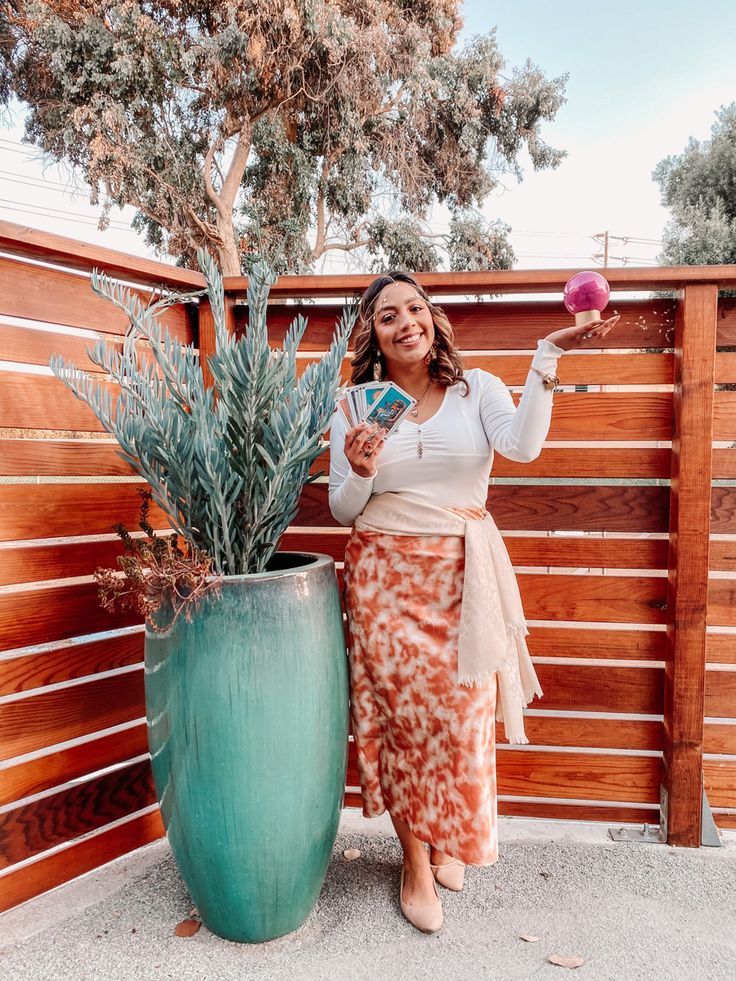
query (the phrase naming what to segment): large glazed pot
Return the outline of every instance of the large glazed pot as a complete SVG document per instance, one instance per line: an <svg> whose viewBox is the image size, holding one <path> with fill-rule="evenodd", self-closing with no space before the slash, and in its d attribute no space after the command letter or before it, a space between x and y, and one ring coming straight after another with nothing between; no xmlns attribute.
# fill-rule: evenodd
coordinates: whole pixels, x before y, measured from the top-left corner
<svg viewBox="0 0 736 981"><path fill-rule="evenodd" d="M334 562L327 556L277 552L265 573L225 578L218 594L206 594L189 623L181 616L167 634L146 633L145 680L149 739L155 783L170 844L184 882L205 924L220 937L241 942L258 942L281 936L299 927L312 909L322 885L337 831L346 776L348 727L348 679L343 624Z"/></svg>

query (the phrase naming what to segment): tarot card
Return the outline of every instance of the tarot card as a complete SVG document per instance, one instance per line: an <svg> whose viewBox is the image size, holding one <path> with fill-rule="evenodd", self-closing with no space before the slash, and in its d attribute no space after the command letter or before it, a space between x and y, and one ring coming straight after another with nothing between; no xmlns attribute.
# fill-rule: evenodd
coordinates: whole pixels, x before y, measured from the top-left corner
<svg viewBox="0 0 736 981"><path fill-rule="evenodd" d="M385 392L389 385L389 383L375 383L368 383L365 388L365 394L367 409L370 409L374 402Z"/></svg>
<svg viewBox="0 0 736 981"><path fill-rule="evenodd" d="M344 392L336 401L337 408L342 412L347 422L349 428L353 428L355 424L352 417L347 396Z"/></svg>
<svg viewBox="0 0 736 981"><path fill-rule="evenodd" d="M374 401L363 420L370 425L375 423L386 432L386 439L397 428L416 402L413 398L393 383L389 383L385 391Z"/></svg>

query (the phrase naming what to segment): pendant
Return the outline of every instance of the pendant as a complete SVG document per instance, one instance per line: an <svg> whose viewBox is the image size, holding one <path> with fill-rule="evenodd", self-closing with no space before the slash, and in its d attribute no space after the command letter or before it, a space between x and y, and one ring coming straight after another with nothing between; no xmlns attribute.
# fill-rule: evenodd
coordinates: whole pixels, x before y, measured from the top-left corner
<svg viewBox="0 0 736 981"><path fill-rule="evenodd" d="M418 407L414 407L410 410L410 414L415 417L417 417L419 413Z"/></svg>
<svg viewBox="0 0 736 981"><path fill-rule="evenodd" d="M418 432L417 455L420 460L423 455L423 446L421 433L421 429L419 427Z"/></svg>

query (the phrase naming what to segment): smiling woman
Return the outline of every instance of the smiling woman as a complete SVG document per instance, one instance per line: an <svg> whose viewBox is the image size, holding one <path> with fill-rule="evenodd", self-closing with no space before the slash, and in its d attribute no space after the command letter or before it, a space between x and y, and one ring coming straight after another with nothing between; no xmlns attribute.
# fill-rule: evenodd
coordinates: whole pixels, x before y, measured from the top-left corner
<svg viewBox="0 0 736 981"><path fill-rule="evenodd" d="M464 864L491 865L498 859L495 759L495 719L502 720L510 743L526 743L522 710L541 689L524 639L528 632L515 575L501 535L485 507L494 450L521 463L538 457L550 426L554 388L544 380L555 373L558 357L572 345L597 340L611 329L612 322L565 328L539 340L518 409L502 379L476 368L465 373L449 320L408 273L387 273L370 284L361 301L352 372L353 384L386 378L417 399L414 410L387 439L363 424L349 429L341 412L333 416L329 497L332 514L344 525L353 525L345 555L345 603L348 617L352 720L365 817L389 811L405 853L399 900L403 912L417 928L430 932L440 929L444 917L435 882L456 890L463 887Z"/></svg>

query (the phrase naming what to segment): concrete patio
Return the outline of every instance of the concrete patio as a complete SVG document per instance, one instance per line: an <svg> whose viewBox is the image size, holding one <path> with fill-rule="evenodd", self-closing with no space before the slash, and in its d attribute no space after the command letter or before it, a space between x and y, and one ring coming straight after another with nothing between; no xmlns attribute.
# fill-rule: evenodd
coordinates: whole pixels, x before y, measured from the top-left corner
<svg viewBox="0 0 736 981"><path fill-rule="evenodd" d="M174 927L189 915L192 905L164 840L151 845L0 917L0 978L6 981L117 981L152 979L187 981L257 978L261 981L311 981L348 978L358 981L385 977L401 981L425 979L513 979L559 977L571 970L548 962L552 954L580 956L585 962L573 972L582 979L666 979L733 980L736 970L736 832L721 833L721 848L682 849L655 843L612 841L606 824L501 818L500 822L501 858L494 868L469 870L463 894L442 893L446 923L440 935L422 936L403 919L397 903L400 849L385 819L369 822L346 810L323 892L308 920L296 933L260 946L237 945L219 939L203 927L190 939L174 936ZM348 862L341 853L352 846L361 850L361 857ZM520 934L537 936L537 942L520 940Z"/></svg>

